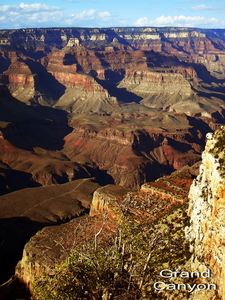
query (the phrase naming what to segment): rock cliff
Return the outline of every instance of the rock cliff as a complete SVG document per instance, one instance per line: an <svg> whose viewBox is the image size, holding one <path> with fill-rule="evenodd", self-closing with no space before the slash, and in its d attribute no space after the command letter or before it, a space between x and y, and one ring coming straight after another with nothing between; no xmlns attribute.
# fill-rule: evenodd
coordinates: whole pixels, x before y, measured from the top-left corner
<svg viewBox="0 0 225 300"><path fill-rule="evenodd" d="M207 141L205 149L202 155L202 163L200 167L200 172L198 176L191 186L189 196L190 200L189 209L189 213L191 224L187 231L187 237L191 245L192 259L192 270L203 270L207 268L211 269L213 274L212 279L218 286L219 299L225 299L225 287L224 274L225 270L224 265L225 254L224 249L224 223L225 205L224 173L224 155L225 133L224 126L213 134L208 132L207 137Z"/></svg>
<svg viewBox="0 0 225 300"><path fill-rule="evenodd" d="M143 104L150 107L164 108L165 109L171 105L175 103L184 99L190 98L193 93L190 83L187 79L183 76L181 66L178 73L176 70L169 70L165 71L161 70L145 71L139 71L127 70L126 74L124 78L121 82L118 87L121 88L127 88L128 91L138 95L144 99L140 102ZM165 100L165 105L162 104L162 100L159 102L159 95L161 95L161 99L164 98Z"/></svg>
<svg viewBox="0 0 225 300"><path fill-rule="evenodd" d="M16 274L32 288L32 284L35 277L45 272L50 273L55 264L65 259L72 247L81 245L92 239L94 235L100 231L97 239L108 240L117 232L119 222L123 217L124 213L129 215L136 222L140 224L149 223L164 215L176 207L187 201L187 194L195 172L192 168L185 168L170 175L160 179L155 182L151 182L142 186L137 192L132 192L122 187L113 185L108 185L98 188L94 192L89 216L72 220L66 224L44 228L31 238L24 248L22 259L17 266L16 270Z"/></svg>

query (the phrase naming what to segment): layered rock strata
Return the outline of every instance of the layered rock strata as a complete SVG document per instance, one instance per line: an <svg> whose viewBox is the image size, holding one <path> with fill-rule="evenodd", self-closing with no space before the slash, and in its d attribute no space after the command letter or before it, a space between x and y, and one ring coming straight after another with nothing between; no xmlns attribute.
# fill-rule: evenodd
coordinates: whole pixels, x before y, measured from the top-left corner
<svg viewBox="0 0 225 300"><path fill-rule="evenodd" d="M201 146L197 144L202 142L193 136L189 129L183 129L185 131L175 132L171 129L171 133L150 127L139 130L132 130L131 123L113 121L110 127L106 129L96 126L97 122L92 126L74 126L74 131L65 137L64 153L74 162L86 165L104 172L111 182L132 189L138 189L144 182L157 179L159 177L167 174L174 170L179 169L188 164L190 165L199 160L199 155L196 153L200 151ZM174 118L170 120L165 120L165 125L168 121L172 125ZM189 135L189 141L194 140L190 144L185 141ZM181 149L186 149L185 153L182 153Z"/></svg>
<svg viewBox="0 0 225 300"><path fill-rule="evenodd" d="M133 27L129 28L92 29L82 28L26 29L0 32L7 43L0 46L2 69L1 82L7 83L11 91L18 99L27 103L39 103L43 105L54 105L75 113L97 111L111 113L118 104L136 102L148 107L155 107L165 110L170 110L191 115L210 117L218 110L221 115L225 105L221 100L224 93L224 39L223 30L211 30L180 28L154 28ZM212 102L210 94L214 93ZM192 107L190 113L187 107Z"/></svg>
<svg viewBox="0 0 225 300"><path fill-rule="evenodd" d="M187 236L192 254L192 271L200 270L201 271L207 268L211 269L212 273L212 280L217 284L219 297L218 299L225 299L225 287L224 274L225 270L224 265L225 256L224 247L224 219L225 211L224 207L225 199L224 178L225 174L224 169L224 155L225 133L224 126L221 129L216 131L214 134L210 133L207 136L207 141L205 149L202 155L202 164L200 167L200 173L192 185L190 191L189 196L190 200L189 211L190 220L191 224L187 231Z"/></svg>
<svg viewBox="0 0 225 300"><path fill-rule="evenodd" d="M125 87L129 91L134 93L143 98L141 102L143 104L148 105L149 100L153 95L162 94L167 94L169 95L164 95L165 99L171 98L171 94L180 94L180 100L190 97L193 93L189 81L185 79L183 75L173 70L167 73L166 70L164 73L162 70L156 71L139 71L127 70L125 77L119 85L118 87L121 88ZM162 103L156 103L155 105L159 105ZM169 104L167 102L167 107ZM149 106L154 107L154 105Z"/></svg>
<svg viewBox="0 0 225 300"><path fill-rule="evenodd" d="M23 62L17 61L13 63L12 63L7 71L4 72L1 76L1 82L8 84L11 94L16 98L24 102L30 103L29 102L29 100L33 98L35 93L35 74L32 74L32 73L29 67Z"/></svg>
<svg viewBox="0 0 225 300"><path fill-rule="evenodd" d="M20 175L22 189L28 186L47 185L54 183L64 183L75 179L93 176L102 184L114 183L128 188L137 189L146 181L154 180L163 175L167 175L173 171L181 168L185 165L190 165L199 160L204 143L204 133L214 127L214 119L201 120L195 121L194 117L188 117L184 114L161 112L151 108L142 110L135 106L136 112L132 115L127 107L114 107L113 115L108 115L96 113L86 114L70 114L68 121L66 112L41 106L34 107L28 106L12 97L5 85L1 85L0 109L1 129L0 147L1 161ZM11 185L9 191L19 189ZM195 130L196 126L200 128Z"/></svg>

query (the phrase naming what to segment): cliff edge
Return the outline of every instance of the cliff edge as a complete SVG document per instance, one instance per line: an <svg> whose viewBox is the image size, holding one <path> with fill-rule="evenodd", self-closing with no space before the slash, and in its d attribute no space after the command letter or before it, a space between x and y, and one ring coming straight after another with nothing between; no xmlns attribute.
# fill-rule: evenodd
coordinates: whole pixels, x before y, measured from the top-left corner
<svg viewBox="0 0 225 300"><path fill-rule="evenodd" d="M219 296L215 299L225 299L225 239L224 235L225 231L225 223L224 219L225 213L225 167L224 159L225 135L225 127L223 126L213 134L214 133L208 133L206 137L207 139L205 150L202 155L202 163L200 167L200 171L198 176L193 182L190 189L189 196L190 200L188 213L190 217L190 226L186 232L190 245L190 249L192 253L192 258L191 263L193 271L199 270L203 271L210 268L212 272L212 280L216 283Z"/></svg>

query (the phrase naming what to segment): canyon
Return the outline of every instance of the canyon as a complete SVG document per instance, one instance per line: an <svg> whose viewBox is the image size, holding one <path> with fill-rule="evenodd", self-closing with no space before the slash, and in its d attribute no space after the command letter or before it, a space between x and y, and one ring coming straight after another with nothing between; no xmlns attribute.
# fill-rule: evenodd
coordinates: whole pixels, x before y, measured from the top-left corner
<svg viewBox="0 0 225 300"><path fill-rule="evenodd" d="M14 170L27 173L27 178L21 187L70 181L70 176L62 165L68 161L71 172L80 174L75 169L79 168L83 169L81 176L94 176L104 183L113 183L137 190L145 182L167 174L187 164L192 164L199 159L205 143L205 134L216 129L224 120L224 30L212 30L181 28L135 28L55 28L4 30L0 31L0 38L8 41L0 44L1 75L0 75L2 102L4 109L2 131L9 145L3 145L2 163ZM42 156L52 167L48 167L43 164L35 163ZM28 161L21 164L20 156L25 154ZM14 150L9 154L7 147ZM52 152L57 150L57 156ZM156 172L150 172L153 167Z"/></svg>
<svg viewBox="0 0 225 300"><path fill-rule="evenodd" d="M198 174L198 168L205 145L207 133L217 131L225 121L225 29L178 28L172 27L119 27L115 28L44 28L0 30L0 59L0 210L1 232L0 249L5 267L1 274L1 284L14 274L17 262L22 259L16 269L19 278L29 285L41 271L51 269L55 261L63 261L62 248L70 249L74 241L69 233L80 231L78 239L82 245L84 231L91 235L102 227L101 216L108 214L110 230L102 230L100 239L111 239L121 212L129 211L135 223L142 224L154 222L188 201L187 195L192 181ZM11 246L10 235L17 239L15 251L7 252ZM43 264L41 254L51 258ZM220 287L219 296L224 297L224 289ZM201 240L191 251L203 245ZM193 208L189 208L192 223L195 218L191 216ZM191 229L193 241L195 229ZM19 235L14 229L15 225L19 230ZM37 195L37 203L32 195ZM218 259L212 256L209 261Z"/></svg>

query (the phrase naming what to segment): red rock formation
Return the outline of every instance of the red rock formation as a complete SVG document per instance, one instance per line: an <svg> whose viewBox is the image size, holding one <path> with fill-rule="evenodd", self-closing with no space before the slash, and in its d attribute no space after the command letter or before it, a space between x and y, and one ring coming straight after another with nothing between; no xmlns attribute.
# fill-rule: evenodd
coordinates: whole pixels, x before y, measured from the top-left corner
<svg viewBox="0 0 225 300"><path fill-rule="evenodd" d="M17 61L10 65L10 66L8 70L3 73L0 77L1 82L5 83L8 85L9 89L13 96L20 100L24 102L28 102L31 98L33 98L35 91L35 76L31 71L28 66L23 62L22 62Z"/></svg>
<svg viewBox="0 0 225 300"><path fill-rule="evenodd" d="M1 175L4 181L6 171L14 171L29 177L27 186L32 183L45 185L73 180L81 176L95 176L105 184L111 182L136 190L145 182L197 161L204 144L204 137L206 132L217 127L216 122L224 122L224 31L181 28L115 28L109 29L55 28L53 29L25 29L8 31L9 44L1 54L2 69L1 81L6 83L15 97L27 103L31 101L65 109L70 112L69 119L74 131L69 134L67 117L60 119L60 111L56 109L55 118L52 118L53 108L41 109L38 105L31 109L11 98L7 91L1 87L0 112L1 121L0 152L3 165L7 167ZM186 199L186 188L191 181L183 175L183 180L175 179L183 187L177 186L174 182L160 181L146 185L138 192L130 192L124 201L123 208L137 213L137 222L153 220L174 206ZM96 204L95 211L101 207L101 211L108 210L109 206L108 200L101 205ZM70 229L75 230L78 225L75 221ZM97 228L103 224L96 218ZM42 234L48 237L48 228ZM68 248L72 242L67 240Z"/></svg>
<svg viewBox="0 0 225 300"><path fill-rule="evenodd" d="M71 134L65 137L64 153L73 161L91 166L103 170L113 177L114 183L130 188L137 189L143 183L150 178L155 178L163 171L163 167L169 170L179 169L188 163L192 164L198 159L198 155L196 155L189 145L184 142L186 133L181 134L167 134L159 131L154 133L151 130L147 131L130 131L124 132L120 126L120 130L111 128L96 131L76 126ZM184 154L164 140L166 136L172 140L176 139L178 143L190 149ZM155 174L151 173L155 168ZM124 124L124 129L127 127Z"/></svg>

